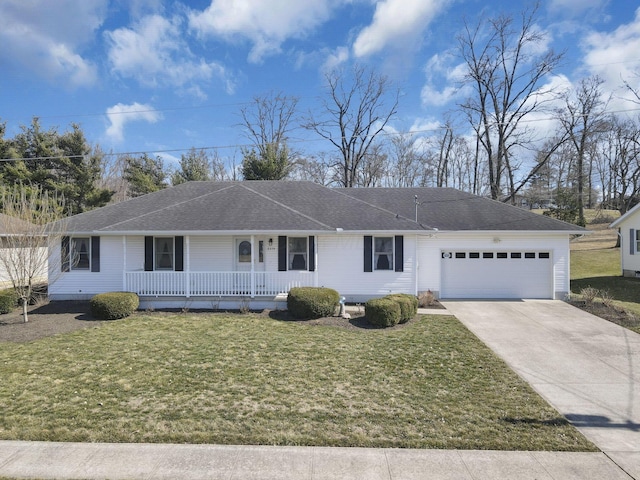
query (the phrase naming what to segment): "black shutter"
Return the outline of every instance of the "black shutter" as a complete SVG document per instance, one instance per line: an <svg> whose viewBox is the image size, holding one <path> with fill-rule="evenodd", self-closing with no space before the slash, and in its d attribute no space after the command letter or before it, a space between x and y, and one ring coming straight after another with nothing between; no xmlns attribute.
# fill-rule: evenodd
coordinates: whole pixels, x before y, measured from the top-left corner
<svg viewBox="0 0 640 480"><path fill-rule="evenodd" d="M175 271L184 271L184 236L177 236L174 238L175 258Z"/></svg>
<svg viewBox="0 0 640 480"><path fill-rule="evenodd" d="M308 259L309 257L308 266L310 267L307 269L311 272L315 271L315 237L313 236L309 236L308 247L309 251L308 252Z"/></svg>
<svg viewBox="0 0 640 480"><path fill-rule="evenodd" d="M91 236L91 272L100 272L100 236Z"/></svg>
<svg viewBox="0 0 640 480"><path fill-rule="evenodd" d="M144 271L153 271L154 269L153 253L154 247L154 237L150 236L145 236L144 247L145 247L144 258L145 258L144 265Z"/></svg>
<svg viewBox="0 0 640 480"><path fill-rule="evenodd" d="M287 236L278 236L278 271L287 271Z"/></svg>
<svg viewBox="0 0 640 480"><path fill-rule="evenodd" d="M61 272L70 272L70 236L63 236L61 240Z"/></svg>
<svg viewBox="0 0 640 480"><path fill-rule="evenodd" d="M636 237L635 229L630 229L630 254L633 255L636 253L635 244L635 235Z"/></svg>
<svg viewBox="0 0 640 480"><path fill-rule="evenodd" d="M373 272L373 257L372 253L373 237L371 236L364 236L364 272Z"/></svg>
<svg viewBox="0 0 640 480"><path fill-rule="evenodd" d="M404 261L403 254L403 236L395 236L395 272L403 272L403 265Z"/></svg>

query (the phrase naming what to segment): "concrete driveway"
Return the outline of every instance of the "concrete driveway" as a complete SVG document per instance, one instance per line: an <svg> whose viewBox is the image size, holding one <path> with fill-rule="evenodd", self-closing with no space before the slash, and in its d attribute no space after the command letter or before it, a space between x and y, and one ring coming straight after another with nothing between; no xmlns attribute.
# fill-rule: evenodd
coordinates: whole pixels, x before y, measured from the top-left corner
<svg viewBox="0 0 640 480"><path fill-rule="evenodd" d="M517 373L596 445L635 478L640 478L640 335L589 314L562 301L540 300L498 301L456 301L442 301L445 307L496 353Z"/></svg>

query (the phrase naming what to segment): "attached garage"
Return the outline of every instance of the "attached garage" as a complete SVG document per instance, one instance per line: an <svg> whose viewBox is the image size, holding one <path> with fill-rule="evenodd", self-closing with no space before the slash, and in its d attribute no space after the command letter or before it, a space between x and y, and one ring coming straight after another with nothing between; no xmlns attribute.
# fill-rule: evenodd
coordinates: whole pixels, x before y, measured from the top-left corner
<svg viewBox="0 0 640 480"><path fill-rule="evenodd" d="M554 280L552 255L550 251L539 251L456 250L441 252L441 298L532 298L549 299L554 298Z"/></svg>

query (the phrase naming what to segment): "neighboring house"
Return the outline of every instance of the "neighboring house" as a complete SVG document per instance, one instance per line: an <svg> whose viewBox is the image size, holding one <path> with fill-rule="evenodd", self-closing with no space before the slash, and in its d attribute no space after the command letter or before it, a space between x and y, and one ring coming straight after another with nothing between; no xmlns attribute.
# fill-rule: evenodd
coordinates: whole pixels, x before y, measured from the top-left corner
<svg viewBox="0 0 640 480"><path fill-rule="evenodd" d="M620 243L621 263L622 275L628 277L640 277L640 204L638 204L612 223L609 227L618 229Z"/></svg>
<svg viewBox="0 0 640 480"><path fill-rule="evenodd" d="M99 292L126 290L140 294L142 307L226 307L251 298L254 306L273 304L273 298L295 286L322 286L334 288L351 303L394 292L417 294L429 290L441 298L564 298L569 291L569 242L572 235L586 233L584 229L518 208L448 188L402 188L332 189L308 182L280 181L246 181L242 182L191 182L71 217L66 228L70 235L49 250L53 260L73 259L62 263L63 273L51 272L50 299L86 299Z"/></svg>
<svg viewBox="0 0 640 480"><path fill-rule="evenodd" d="M34 242L30 241L22 242L19 236L41 230L39 228L23 220L0 213L0 286L4 287L12 283L7 267L12 268L14 278L31 273L35 274L34 280L43 282L47 280L47 247L34 248ZM20 245L26 245L32 248L19 248ZM46 240L44 236L39 238Z"/></svg>

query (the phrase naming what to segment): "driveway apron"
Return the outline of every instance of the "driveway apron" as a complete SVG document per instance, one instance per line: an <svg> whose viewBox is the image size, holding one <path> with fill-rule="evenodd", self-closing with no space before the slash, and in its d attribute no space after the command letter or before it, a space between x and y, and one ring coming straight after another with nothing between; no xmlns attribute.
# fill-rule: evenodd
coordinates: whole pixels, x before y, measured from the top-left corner
<svg viewBox="0 0 640 480"><path fill-rule="evenodd" d="M518 374L597 446L636 478L640 478L640 335L576 308L562 301L543 300L491 301L456 301L441 302L460 321L498 355Z"/></svg>

